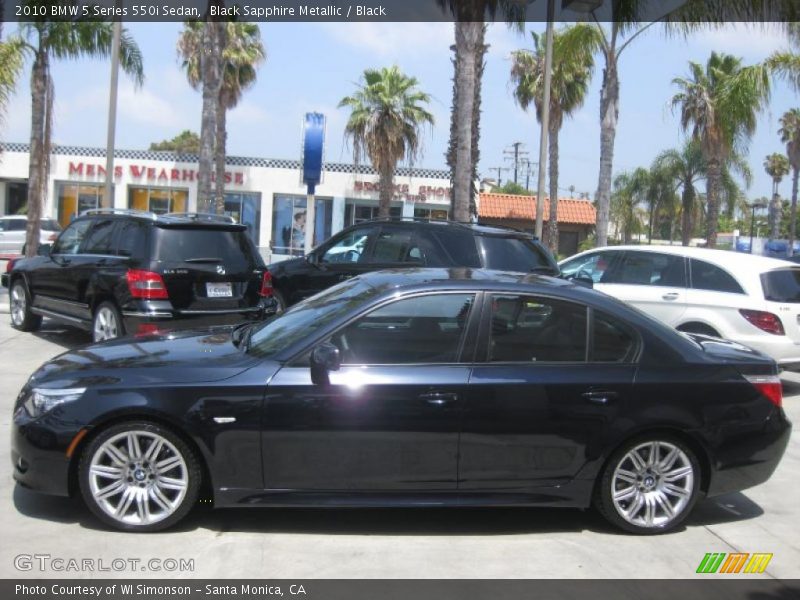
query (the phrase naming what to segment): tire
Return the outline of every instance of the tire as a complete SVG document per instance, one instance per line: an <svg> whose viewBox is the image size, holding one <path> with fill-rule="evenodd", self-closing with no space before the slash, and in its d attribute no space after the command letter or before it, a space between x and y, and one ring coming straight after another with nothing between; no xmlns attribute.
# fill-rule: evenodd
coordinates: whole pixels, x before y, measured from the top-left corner
<svg viewBox="0 0 800 600"><path fill-rule="evenodd" d="M722 337L715 329L707 325L700 323L688 323L677 328L679 332L692 333L716 337Z"/></svg>
<svg viewBox="0 0 800 600"><path fill-rule="evenodd" d="M116 529L135 532L151 532L166 529L184 518L196 504L201 486L202 473L200 463L194 451L177 435L163 426L147 421L132 421L109 426L91 440L82 453L79 465L79 481L82 497L87 506L102 522Z"/></svg>
<svg viewBox="0 0 800 600"><path fill-rule="evenodd" d="M94 342L100 342L115 339L124 335L125 331L121 315L115 304L111 302L103 302L97 306L94 315L92 325L92 334Z"/></svg>
<svg viewBox="0 0 800 600"><path fill-rule="evenodd" d="M648 535L665 533L679 526L689 514L697 501L701 484L701 469L697 458L692 450L680 439L666 435L650 435L637 438L624 444L607 461L595 491L594 505L610 523L630 533ZM652 449L656 448L654 465L650 460Z"/></svg>
<svg viewBox="0 0 800 600"><path fill-rule="evenodd" d="M34 314L30 311L30 306L31 298L24 280L19 276L13 282L9 291L9 309L12 328L27 332L38 330L42 322L42 317Z"/></svg>

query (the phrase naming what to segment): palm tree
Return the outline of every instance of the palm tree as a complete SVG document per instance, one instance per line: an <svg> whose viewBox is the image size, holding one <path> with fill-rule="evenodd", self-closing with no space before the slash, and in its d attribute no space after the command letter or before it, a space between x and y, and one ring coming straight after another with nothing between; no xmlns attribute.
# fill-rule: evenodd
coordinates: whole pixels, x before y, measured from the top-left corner
<svg viewBox="0 0 800 600"><path fill-rule="evenodd" d="M781 200L778 191L779 185L782 180L789 172L790 167L788 159L785 155L778 153L772 153L766 157L763 164L766 172L771 178L773 183L772 198L769 208L769 218L770 240L778 238L780 230L781 220L780 216L781 212Z"/></svg>
<svg viewBox="0 0 800 600"><path fill-rule="evenodd" d="M695 140L689 139L680 150L674 149L667 150L659 154L654 161L652 169L657 170L663 170L669 173L681 191L681 208L682 220L681 225L682 245L689 246L694 226L693 219L697 194L696 184L705 177L706 166L699 143Z"/></svg>
<svg viewBox="0 0 800 600"><path fill-rule="evenodd" d="M397 163L405 157L412 163L421 151L420 135L425 124L434 125L434 116L425 109L431 97L418 89L417 78L407 76L396 66L378 69L366 69L363 74L363 83L353 95L342 98L338 108L348 107L351 111L344 134L352 140L354 159L357 165L366 155L379 175L379 217L388 217L393 191L393 176Z"/></svg>
<svg viewBox="0 0 800 600"><path fill-rule="evenodd" d="M257 68L266 59L266 53L260 37L260 30L256 22L225 22L225 43L222 53L222 62L221 67L222 77L218 100L215 104L214 158L215 162L215 208L217 213L224 213L224 195L226 148L226 123L227 111L235 107L241 99L243 92L255 83L257 76ZM183 58L182 66L185 70L190 84L195 90L202 89L201 52L205 23L194 21L185 23L179 42L179 51Z"/></svg>
<svg viewBox="0 0 800 600"><path fill-rule="evenodd" d="M488 48L485 42L486 19L494 19L499 12L505 20L521 28L524 21L525 3L517 0L437 0L438 5L453 15L455 40L454 51L453 104L451 114L450 140L446 157L451 170L452 188L452 219L466 223L476 211L474 182L477 178L479 155L481 85L485 61L484 57Z"/></svg>
<svg viewBox="0 0 800 600"><path fill-rule="evenodd" d="M13 38L6 42L0 41L0 124L2 126L6 108L11 96L14 92L16 87L16 83L21 72L24 60L23 47L19 38Z"/></svg>
<svg viewBox="0 0 800 600"><path fill-rule="evenodd" d="M642 232L642 212L640 206L641 202L645 199L650 185L650 174L648 170L640 167L632 172L624 172L617 175L614 180L614 191L611 204L611 215L616 224L617 230L622 232L622 241L626 244L630 243L633 234Z"/></svg>
<svg viewBox="0 0 800 600"><path fill-rule="evenodd" d="M27 213L26 252L27 257L35 256L38 248L41 212L46 196L49 173L54 89L50 66L53 59L73 59L87 56L106 58L111 52L113 32L113 22L75 20L77 21L38 21L21 23L19 29L21 43L25 51L33 56L31 80L32 103ZM133 77L138 86L143 82L143 68L141 52L128 31L123 28L120 47L120 64L125 72Z"/></svg>
<svg viewBox="0 0 800 600"><path fill-rule="evenodd" d="M672 107L680 110L680 119L683 130L692 130L692 137L700 143L707 170L707 242L709 247L716 247L716 241L723 167L733 152L744 151L756 127L757 116L769 96L769 72L762 64L742 68L740 59L729 55L712 53L705 67L695 62L690 62L690 76L686 78L676 78L672 81L681 90L672 97Z"/></svg>
<svg viewBox="0 0 800 600"><path fill-rule="evenodd" d="M587 24L578 24L564 29L554 34L553 47L549 126L549 144L550 208L548 226L545 236L550 250L555 253L558 247L557 204L558 195L559 133L564 120L583 105L594 66L593 55L600 43L600 37L595 27ZM511 79L516 101L526 111L531 104L535 105L537 119L540 123L544 99L545 37L532 32L534 51L519 50L512 53Z"/></svg>
<svg viewBox="0 0 800 600"><path fill-rule="evenodd" d="M782 142L786 144L787 154L792 171L792 190L789 235L789 256L793 255L793 246L796 236L796 226L798 191L798 176L800 173L800 109L795 108L786 112L780 119L781 126L779 133Z"/></svg>

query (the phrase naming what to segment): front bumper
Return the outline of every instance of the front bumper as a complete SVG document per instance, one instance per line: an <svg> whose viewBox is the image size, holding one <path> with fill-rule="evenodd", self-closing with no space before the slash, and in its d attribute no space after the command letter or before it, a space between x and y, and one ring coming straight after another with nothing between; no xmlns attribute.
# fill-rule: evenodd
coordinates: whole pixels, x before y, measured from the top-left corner
<svg viewBox="0 0 800 600"><path fill-rule="evenodd" d="M732 438L721 447L715 450L707 494L709 497L743 490L763 483L769 479L777 467L789 442L792 426L781 409L776 409L774 415L765 424L759 436L749 433L745 436Z"/></svg>
<svg viewBox="0 0 800 600"><path fill-rule="evenodd" d="M46 415L43 419L33 420L19 415L15 415L11 433L11 457L14 480L24 487L40 492L53 495L66 496L70 494L69 478L70 460L66 454L70 442L81 429L67 426L62 422L57 425L49 420Z"/></svg>

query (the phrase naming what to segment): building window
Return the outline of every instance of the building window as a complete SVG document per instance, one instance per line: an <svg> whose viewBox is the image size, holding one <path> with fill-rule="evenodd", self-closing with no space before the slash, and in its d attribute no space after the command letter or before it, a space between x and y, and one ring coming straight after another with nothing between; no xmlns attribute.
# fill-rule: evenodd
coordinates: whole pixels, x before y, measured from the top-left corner
<svg viewBox="0 0 800 600"><path fill-rule="evenodd" d="M105 193L105 184L65 183L56 183L56 191L58 211L58 220L62 227L66 227L74 217L88 210L97 209L102 206Z"/></svg>
<svg viewBox="0 0 800 600"><path fill-rule="evenodd" d="M273 253L300 256L304 255L304 246L307 206L307 198L302 196L275 195L273 206L273 228L271 246ZM332 198L316 198L315 210L314 247L331 236L332 218Z"/></svg>
<svg viewBox="0 0 800 600"><path fill-rule="evenodd" d="M259 241L260 225L260 215L261 193L233 193L229 192L225 194L225 214L231 216L238 222L247 226L248 233L255 244L258 245Z"/></svg>
<svg viewBox="0 0 800 600"><path fill-rule="evenodd" d="M9 215L17 215L26 214L27 210L27 199L28 189L27 182L14 182L10 181L6 183L6 204L4 214Z"/></svg>
<svg viewBox="0 0 800 600"><path fill-rule="evenodd" d="M345 211L344 226L346 227L366 221L378 218L378 208L377 204L357 204L349 201L345 206ZM394 203L390 207L390 218L400 218L402 215L402 204L398 203Z"/></svg>
<svg viewBox="0 0 800 600"><path fill-rule="evenodd" d="M426 208L415 207L414 212L414 217L416 218L432 220L447 220L450 212L446 209Z"/></svg>
<svg viewBox="0 0 800 600"><path fill-rule="evenodd" d="M188 190L184 189L161 188L149 187L139 187L129 186L129 198L128 205L130 209L152 212L158 214L177 212L186 212L187 208Z"/></svg>

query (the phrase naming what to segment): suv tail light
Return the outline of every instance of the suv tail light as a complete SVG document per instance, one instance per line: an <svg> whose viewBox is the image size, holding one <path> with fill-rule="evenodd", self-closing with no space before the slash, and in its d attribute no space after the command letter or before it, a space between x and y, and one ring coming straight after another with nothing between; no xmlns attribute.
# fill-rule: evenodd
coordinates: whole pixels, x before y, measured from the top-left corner
<svg viewBox="0 0 800 600"><path fill-rule="evenodd" d="M745 379L765 397L778 407L782 407L782 401L783 393L781 380L778 375L762 376L747 376L746 374Z"/></svg>
<svg viewBox="0 0 800 600"><path fill-rule="evenodd" d="M142 299L169 299L168 293L161 275L155 272L133 269L129 269L126 274L127 283L132 297Z"/></svg>
<svg viewBox="0 0 800 600"><path fill-rule="evenodd" d="M272 297L273 295L272 274L267 270L264 271L261 287L259 292L260 296L265 297Z"/></svg>
<svg viewBox="0 0 800 600"><path fill-rule="evenodd" d="M20 259L18 258L12 258L7 261L6 272L6 273L10 273L11 272L13 268L15 263Z"/></svg>
<svg viewBox="0 0 800 600"><path fill-rule="evenodd" d="M785 335L784 328L780 319L777 315L769 312L744 309L740 309L739 312L749 322L765 332L776 335Z"/></svg>

